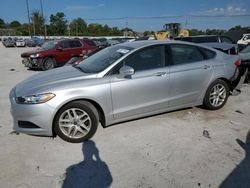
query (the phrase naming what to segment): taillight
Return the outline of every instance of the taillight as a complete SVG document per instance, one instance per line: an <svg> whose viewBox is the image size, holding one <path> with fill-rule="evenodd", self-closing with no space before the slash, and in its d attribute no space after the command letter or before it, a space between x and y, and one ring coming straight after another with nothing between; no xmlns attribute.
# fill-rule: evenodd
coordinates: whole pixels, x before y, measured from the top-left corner
<svg viewBox="0 0 250 188"><path fill-rule="evenodd" d="M234 64L238 67L241 65L241 60L239 58L237 61L236 60Z"/></svg>
<svg viewBox="0 0 250 188"><path fill-rule="evenodd" d="M81 60L78 60L74 63L77 65L81 63Z"/></svg>

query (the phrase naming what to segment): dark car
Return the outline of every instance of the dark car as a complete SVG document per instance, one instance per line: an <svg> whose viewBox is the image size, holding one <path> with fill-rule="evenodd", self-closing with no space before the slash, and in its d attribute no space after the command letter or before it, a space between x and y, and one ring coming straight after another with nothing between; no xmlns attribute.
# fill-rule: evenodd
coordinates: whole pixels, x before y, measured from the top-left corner
<svg viewBox="0 0 250 188"><path fill-rule="evenodd" d="M35 44L34 40L30 39L25 39L24 42L25 40L25 45L28 47L36 47L36 42Z"/></svg>
<svg viewBox="0 0 250 188"><path fill-rule="evenodd" d="M222 43L218 43L219 42L215 43L203 43L201 44L218 50L219 50L227 54L235 55L238 54L238 45L236 44Z"/></svg>
<svg viewBox="0 0 250 188"><path fill-rule="evenodd" d="M32 69L36 68L40 69L45 70L51 69L55 67L62 66L70 59L73 57L78 56L84 52L82 51L92 51L92 48L81 40L75 39L66 39L62 40L56 41L51 41L44 43L41 48L38 48L37 50L24 53L21 54L21 57L24 58L22 62L25 66L30 68Z"/></svg>
<svg viewBox="0 0 250 188"><path fill-rule="evenodd" d="M212 35L200 35L198 36L181 37L174 38L176 39L174 40L180 40L189 42L200 43L226 43L233 44L234 42L230 38L226 36Z"/></svg>
<svg viewBox="0 0 250 188"><path fill-rule="evenodd" d="M95 43L98 48L103 48L101 49L108 47L109 46L106 38L94 38L96 39L92 39Z"/></svg>
<svg viewBox="0 0 250 188"><path fill-rule="evenodd" d="M5 40L3 44L4 44L5 47L15 47L16 43L13 39L9 39Z"/></svg>

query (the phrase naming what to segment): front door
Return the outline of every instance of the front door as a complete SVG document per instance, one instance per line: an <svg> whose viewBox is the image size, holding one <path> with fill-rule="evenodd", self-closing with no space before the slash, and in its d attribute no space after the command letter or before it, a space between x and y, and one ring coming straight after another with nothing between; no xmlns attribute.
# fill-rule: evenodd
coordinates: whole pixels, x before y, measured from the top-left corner
<svg viewBox="0 0 250 188"><path fill-rule="evenodd" d="M155 47L150 47L140 50L127 58L122 62L120 66L124 64L131 67L135 70L135 74L128 78L120 77L120 74L114 74L111 78L111 88L113 104L113 113L115 119L121 119L136 115L157 111L168 107L169 78L169 68L166 64L165 59L165 46L153 46Z"/></svg>

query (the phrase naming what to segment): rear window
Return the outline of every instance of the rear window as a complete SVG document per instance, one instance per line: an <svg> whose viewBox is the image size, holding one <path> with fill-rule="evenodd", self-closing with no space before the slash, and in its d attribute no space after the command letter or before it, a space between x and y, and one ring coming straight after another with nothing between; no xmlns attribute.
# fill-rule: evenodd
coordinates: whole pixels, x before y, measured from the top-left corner
<svg viewBox="0 0 250 188"><path fill-rule="evenodd" d="M217 54L213 51L208 49L203 48L199 48L199 49L204 55L206 60L211 59L213 59L216 55Z"/></svg>
<svg viewBox="0 0 250 188"><path fill-rule="evenodd" d="M96 46L95 42L91 40L87 40L89 39L83 41L85 42L90 46Z"/></svg>
<svg viewBox="0 0 250 188"><path fill-rule="evenodd" d="M72 40L74 41L70 41L70 47L73 48L78 48L82 46L82 43L78 40Z"/></svg>

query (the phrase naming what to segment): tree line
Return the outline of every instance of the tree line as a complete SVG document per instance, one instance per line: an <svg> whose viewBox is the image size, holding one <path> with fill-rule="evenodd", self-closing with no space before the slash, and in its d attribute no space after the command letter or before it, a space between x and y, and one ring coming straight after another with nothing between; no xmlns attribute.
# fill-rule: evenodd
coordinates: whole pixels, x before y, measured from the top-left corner
<svg viewBox="0 0 250 188"><path fill-rule="evenodd" d="M117 35L115 36L123 35L123 31L129 31L132 33L136 33L130 28L119 29L118 27L109 27L107 24L103 25L96 23L87 24L85 20L81 18L76 18L70 21L66 20L66 15L62 12L58 12L55 14L51 14L49 18L49 24L45 24L45 21L40 11L35 9L31 14L30 20L32 21L30 25L26 23L21 24L19 21L15 20L7 24L3 19L0 18L0 28L12 29L15 30L16 35L20 35L25 36L34 35L32 36L39 35L60 36L112 36ZM226 32L227 30L215 29L208 29L204 31L196 29L189 29L190 36L201 35L220 35ZM250 33L250 27L235 26L229 30L241 30L245 33ZM154 31L146 31L142 34L145 36L154 34Z"/></svg>
<svg viewBox="0 0 250 188"><path fill-rule="evenodd" d="M58 12L55 14L51 14L49 18L49 24L45 24L45 21L41 14L39 10L33 10L30 17L31 23L30 25L26 23L21 24L19 21L15 20L7 24L3 19L0 18L0 29L14 29L17 36L18 35L27 36L31 35L34 36L39 35L43 35L54 36L106 36L117 35L115 36L123 35L123 31L115 27L110 27L107 25L103 25L96 23L87 24L85 20L81 18L77 18L70 21L66 20L66 15L62 12Z"/></svg>

